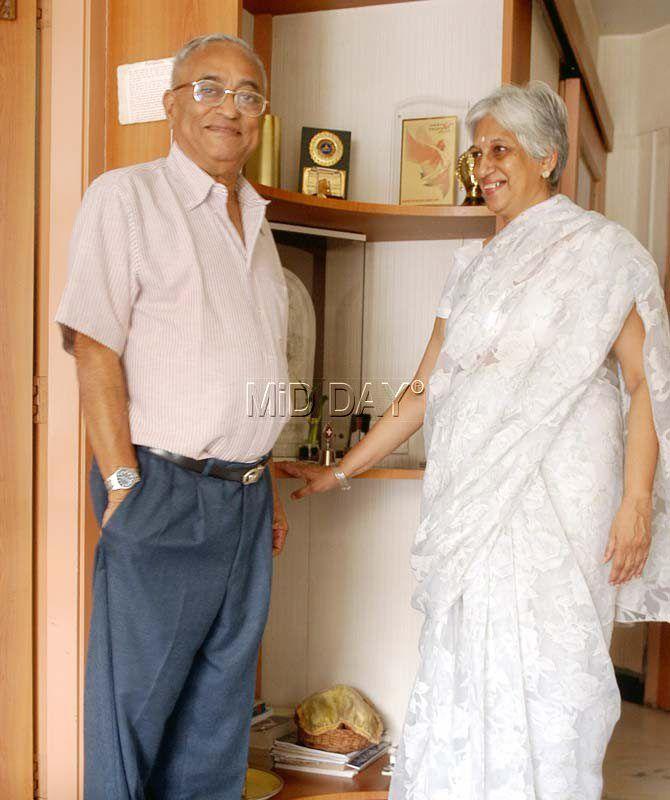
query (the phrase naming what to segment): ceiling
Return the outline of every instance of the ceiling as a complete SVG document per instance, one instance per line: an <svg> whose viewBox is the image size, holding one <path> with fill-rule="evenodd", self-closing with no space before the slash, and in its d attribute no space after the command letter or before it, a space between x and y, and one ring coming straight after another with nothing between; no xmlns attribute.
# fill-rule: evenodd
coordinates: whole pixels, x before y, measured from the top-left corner
<svg viewBox="0 0 670 800"><path fill-rule="evenodd" d="M624 34L640 34L670 24L670 0L591 0L594 12L597 18L601 35Z"/></svg>

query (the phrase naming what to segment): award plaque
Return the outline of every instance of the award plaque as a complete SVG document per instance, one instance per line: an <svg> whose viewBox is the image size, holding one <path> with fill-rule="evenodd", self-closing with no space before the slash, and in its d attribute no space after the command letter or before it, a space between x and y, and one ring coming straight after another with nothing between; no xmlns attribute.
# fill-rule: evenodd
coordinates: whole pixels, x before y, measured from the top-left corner
<svg viewBox="0 0 670 800"><path fill-rule="evenodd" d="M266 114L261 118L259 143L256 149L247 162L244 168L244 175L248 180L268 186L280 187L280 137L281 131L280 118L271 114Z"/></svg>
<svg viewBox="0 0 670 800"><path fill-rule="evenodd" d="M299 189L301 193L326 197L347 198L351 133L347 131L338 131L304 127L302 131L300 169L300 184Z"/></svg>
<svg viewBox="0 0 670 800"><path fill-rule="evenodd" d="M474 169L475 161L473 151L475 146L473 146L460 155L457 164L457 172L458 182L467 195L461 205L483 205L485 201L483 197L477 180L474 174Z"/></svg>
<svg viewBox="0 0 670 800"><path fill-rule="evenodd" d="M404 119L402 123L402 145L399 204L404 205L448 205L454 203L457 120L456 116L412 119Z"/></svg>

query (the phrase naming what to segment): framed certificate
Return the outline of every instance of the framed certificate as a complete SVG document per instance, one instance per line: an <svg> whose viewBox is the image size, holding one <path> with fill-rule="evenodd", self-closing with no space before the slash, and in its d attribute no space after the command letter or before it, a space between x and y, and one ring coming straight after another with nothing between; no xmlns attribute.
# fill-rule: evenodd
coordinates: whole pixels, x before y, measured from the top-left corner
<svg viewBox="0 0 670 800"><path fill-rule="evenodd" d="M454 203L455 189L456 142L458 117L453 116L407 119L402 120L402 142L399 205L450 205Z"/></svg>

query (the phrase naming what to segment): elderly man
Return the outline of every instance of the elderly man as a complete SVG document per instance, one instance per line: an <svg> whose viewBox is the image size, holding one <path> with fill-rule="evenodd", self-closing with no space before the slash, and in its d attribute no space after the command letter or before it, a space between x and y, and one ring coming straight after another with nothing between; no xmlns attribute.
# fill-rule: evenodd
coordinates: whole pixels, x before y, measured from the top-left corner
<svg viewBox="0 0 670 800"><path fill-rule="evenodd" d="M82 402L95 458L90 485L102 532L96 554L93 613L87 665L85 707L85 800L238 800L242 796L259 645L268 612L272 558L283 546L287 525L267 468L270 451L285 421L281 416L247 414L247 382L261 387L287 380L285 349L288 292L265 214L266 203L239 173L257 144L266 82L263 64L243 41L220 34L193 39L175 57L172 87L163 100L174 142L167 158L103 174L87 190L73 235L69 278L56 319L63 328L65 347L76 355Z"/></svg>

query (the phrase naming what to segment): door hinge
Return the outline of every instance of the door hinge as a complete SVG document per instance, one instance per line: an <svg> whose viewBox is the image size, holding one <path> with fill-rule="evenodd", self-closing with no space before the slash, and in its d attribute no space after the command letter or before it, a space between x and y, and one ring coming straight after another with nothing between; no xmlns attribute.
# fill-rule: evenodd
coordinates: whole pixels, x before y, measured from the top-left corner
<svg viewBox="0 0 670 800"><path fill-rule="evenodd" d="M35 376L33 379L33 424L40 424L46 423L47 419L47 378L44 376Z"/></svg>

